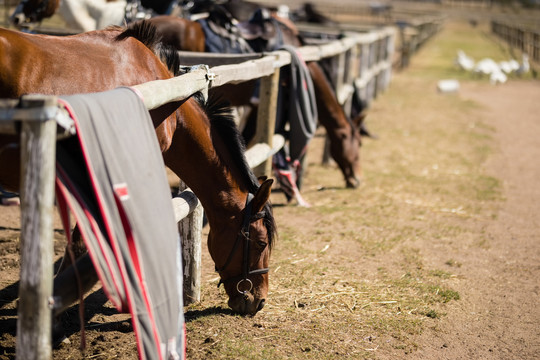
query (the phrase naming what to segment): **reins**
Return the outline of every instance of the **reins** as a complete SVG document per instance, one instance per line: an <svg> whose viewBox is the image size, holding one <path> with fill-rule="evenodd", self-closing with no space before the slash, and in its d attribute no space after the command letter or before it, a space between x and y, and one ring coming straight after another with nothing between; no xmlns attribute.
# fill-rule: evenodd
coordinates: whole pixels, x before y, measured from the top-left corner
<svg viewBox="0 0 540 360"><path fill-rule="evenodd" d="M235 281L238 281L236 287L238 292L245 295L253 289L253 282L247 277L254 275L261 275L269 272L269 268L264 268L252 270L249 269L250 237L250 224L262 218L267 214L263 210L251 216L253 194L249 193L247 197L242 228L238 234L234 245L224 265L220 268L216 267L216 271L220 273L225 270L230 263L239 245L243 241L242 274L224 279L220 279L218 286ZM248 290L241 290L240 285L245 282L248 283Z"/></svg>

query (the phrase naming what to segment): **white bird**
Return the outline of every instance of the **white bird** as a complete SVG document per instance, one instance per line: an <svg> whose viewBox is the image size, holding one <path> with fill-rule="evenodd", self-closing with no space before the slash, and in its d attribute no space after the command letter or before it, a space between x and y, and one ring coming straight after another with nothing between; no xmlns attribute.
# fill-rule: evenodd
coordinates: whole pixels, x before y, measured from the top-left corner
<svg viewBox="0 0 540 360"><path fill-rule="evenodd" d="M458 52L457 56L455 60L455 64L459 67L464 70L469 71L473 70L475 64L473 59L465 54L463 50L458 50Z"/></svg>
<svg viewBox="0 0 540 360"><path fill-rule="evenodd" d="M473 72L476 74L483 75L490 75L494 72L501 72L499 66L493 59L489 58L485 58L481 60L474 66Z"/></svg>
<svg viewBox="0 0 540 360"><path fill-rule="evenodd" d="M514 72L518 70L520 65L518 61L514 59L510 59L512 60L509 60L510 67L512 68L512 72Z"/></svg>
<svg viewBox="0 0 540 360"><path fill-rule="evenodd" d="M517 68L518 66L519 68L519 63L516 61L512 59L513 60L506 61L502 61L498 63L500 69L506 74L510 74L517 70ZM517 64L517 67L515 65Z"/></svg>
<svg viewBox="0 0 540 360"><path fill-rule="evenodd" d="M495 85L499 83L502 84L506 82L507 80L507 76L504 72L499 69L500 70L494 71L490 74L490 83L493 85Z"/></svg>
<svg viewBox="0 0 540 360"><path fill-rule="evenodd" d="M516 71L516 74L521 75L528 73L530 70L530 65L528 59L528 54L525 54L525 52L522 56L522 62L519 67Z"/></svg>

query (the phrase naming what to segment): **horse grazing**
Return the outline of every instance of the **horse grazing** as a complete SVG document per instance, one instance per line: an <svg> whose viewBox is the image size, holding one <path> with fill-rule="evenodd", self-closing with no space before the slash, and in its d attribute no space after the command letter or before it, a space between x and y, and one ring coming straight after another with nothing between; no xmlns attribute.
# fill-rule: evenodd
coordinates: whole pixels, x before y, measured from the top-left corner
<svg viewBox="0 0 540 360"><path fill-rule="evenodd" d="M268 270L270 254L276 233L275 224L269 199L273 180L256 179L245 160L243 144L226 108L215 104L203 106L193 96L187 100L167 104L150 112L166 166L179 176L196 194L204 208L209 222L208 248L229 297L229 306L240 314L254 314L263 307L268 293ZM130 86L158 79L169 79L179 67L178 53L162 46L153 26L144 21L123 29L117 27L64 37L27 34L0 28L0 43L4 44L0 49L0 98L16 98L26 93L37 93L57 95L105 91L121 86ZM2 136L0 140L0 186L17 191L19 159L18 138Z"/></svg>
<svg viewBox="0 0 540 360"><path fill-rule="evenodd" d="M357 188L360 183L360 153L361 139L360 132L365 114L359 114L353 119L349 119L337 99L336 94L321 65L317 62L308 62L307 66L314 86L319 121L325 128L330 141L330 152L344 176L347 188ZM203 28L199 22L171 16L160 16L147 20L156 25L158 31L166 42L179 50L200 52L207 49L204 44L205 40ZM275 31L272 37L249 37L248 42L253 51L259 52L275 50L274 46L278 38L285 44L297 47L304 45L304 41L292 23L286 19L282 19L273 15L273 23L279 27L279 31ZM231 22L233 18L224 7L209 3L210 8L201 7L204 1L195 3L200 12L204 9L210 10L210 14L206 21L215 21L219 24L227 23L228 28L236 28L235 24ZM214 90L227 98L233 105L248 105L252 106L251 99L253 92L240 91L233 88L220 87ZM239 84L248 90L254 88L254 82ZM249 31L247 26L242 30L234 30L238 33Z"/></svg>

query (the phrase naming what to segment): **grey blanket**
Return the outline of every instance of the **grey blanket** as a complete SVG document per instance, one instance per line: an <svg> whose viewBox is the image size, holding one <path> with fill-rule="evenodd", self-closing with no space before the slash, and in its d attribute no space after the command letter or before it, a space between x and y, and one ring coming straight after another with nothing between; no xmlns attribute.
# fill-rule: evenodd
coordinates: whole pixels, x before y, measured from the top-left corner
<svg viewBox="0 0 540 360"><path fill-rule="evenodd" d="M129 310L133 316L133 327L138 342L139 354L142 359L182 359L185 351L182 294L182 282L180 244L171 202L171 196L162 157L150 116L144 105L133 91L127 88L121 88L103 93L69 96L62 98L76 121L78 137L60 141L57 147L57 194L59 206L67 205L74 214L106 294L119 311Z"/></svg>

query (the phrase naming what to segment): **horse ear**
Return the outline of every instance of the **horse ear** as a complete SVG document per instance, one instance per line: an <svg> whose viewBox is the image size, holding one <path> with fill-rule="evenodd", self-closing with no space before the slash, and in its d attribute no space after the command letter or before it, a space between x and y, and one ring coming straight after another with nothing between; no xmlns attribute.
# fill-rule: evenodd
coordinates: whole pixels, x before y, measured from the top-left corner
<svg viewBox="0 0 540 360"><path fill-rule="evenodd" d="M356 116L352 121L355 125L357 129L361 129L363 125L365 119L367 115L367 112L363 110L363 111Z"/></svg>
<svg viewBox="0 0 540 360"><path fill-rule="evenodd" d="M271 189L274 179L265 179L261 184L254 196L253 200L253 213L256 213L262 210L265 205L269 199L271 193Z"/></svg>
<svg viewBox="0 0 540 360"><path fill-rule="evenodd" d="M267 180L268 177L264 175L263 176L259 176L258 179L260 185L262 185L262 183L266 180Z"/></svg>

